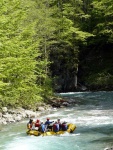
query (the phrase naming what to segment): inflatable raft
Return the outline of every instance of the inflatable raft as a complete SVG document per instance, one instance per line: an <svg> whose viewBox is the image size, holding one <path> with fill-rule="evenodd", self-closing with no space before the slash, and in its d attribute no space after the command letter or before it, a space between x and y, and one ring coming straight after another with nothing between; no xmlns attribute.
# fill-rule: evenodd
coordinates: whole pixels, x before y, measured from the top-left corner
<svg viewBox="0 0 113 150"><path fill-rule="evenodd" d="M76 128L76 125L70 123L69 125L68 123L68 129L66 131L62 131L62 130L57 132L49 131L48 131L44 133L40 132L36 130L29 130L26 132L28 135L41 136L39 135L45 136L58 135L63 134L67 132L69 133L73 133Z"/></svg>

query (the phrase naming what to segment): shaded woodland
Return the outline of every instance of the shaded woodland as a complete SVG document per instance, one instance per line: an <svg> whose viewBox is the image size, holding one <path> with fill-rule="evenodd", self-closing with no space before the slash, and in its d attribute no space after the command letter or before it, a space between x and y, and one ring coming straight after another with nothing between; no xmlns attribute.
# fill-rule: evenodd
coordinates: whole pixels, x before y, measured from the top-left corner
<svg viewBox="0 0 113 150"><path fill-rule="evenodd" d="M0 107L3 106L15 107L20 106L25 108L28 107L32 107L42 101L46 101L53 96L54 92L62 92L92 90L113 90L113 52L112 54L113 46L113 0L49 0L10 0L1 0L0 3Z"/></svg>

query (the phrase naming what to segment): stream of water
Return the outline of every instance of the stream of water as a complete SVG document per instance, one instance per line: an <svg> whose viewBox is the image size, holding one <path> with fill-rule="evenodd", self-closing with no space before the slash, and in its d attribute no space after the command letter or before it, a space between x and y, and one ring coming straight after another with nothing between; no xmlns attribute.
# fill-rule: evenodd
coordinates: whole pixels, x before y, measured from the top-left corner
<svg viewBox="0 0 113 150"><path fill-rule="evenodd" d="M40 120L45 121L48 116L51 120L55 120L60 117L61 121L65 121L70 122L76 124L77 127L75 131L71 134L67 133L62 135L56 136L44 136L46 137L38 136L40 137L32 136L28 136L26 133L26 124L29 120L20 121L22 122L12 124L2 127L2 129L0 132L0 150L64 150L62 149L69 150L103 150L108 147L113 147L113 92L79 92L75 93L60 93L60 96L76 101L76 104L73 105L73 107L62 108L58 109L53 109L50 114L48 112L47 114L40 117Z"/></svg>

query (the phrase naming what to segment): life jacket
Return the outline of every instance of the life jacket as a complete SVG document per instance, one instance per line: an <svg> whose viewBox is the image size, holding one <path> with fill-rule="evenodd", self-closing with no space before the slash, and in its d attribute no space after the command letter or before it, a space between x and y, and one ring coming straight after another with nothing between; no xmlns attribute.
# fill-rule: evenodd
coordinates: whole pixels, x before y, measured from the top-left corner
<svg viewBox="0 0 113 150"><path fill-rule="evenodd" d="M40 123L35 123L35 127L40 127Z"/></svg>
<svg viewBox="0 0 113 150"><path fill-rule="evenodd" d="M53 125L53 130L54 132L58 132L59 130L59 124L54 123L56 124Z"/></svg>
<svg viewBox="0 0 113 150"><path fill-rule="evenodd" d="M35 127L40 127L40 120L37 120L35 124Z"/></svg>
<svg viewBox="0 0 113 150"><path fill-rule="evenodd" d="M62 130L65 131L67 130L67 124L64 124L63 122L62 126Z"/></svg>
<svg viewBox="0 0 113 150"><path fill-rule="evenodd" d="M33 124L33 120L31 118L27 124L27 128L30 129L31 129Z"/></svg>
<svg viewBox="0 0 113 150"><path fill-rule="evenodd" d="M32 128L32 124L28 123L27 124L27 128L30 129Z"/></svg>

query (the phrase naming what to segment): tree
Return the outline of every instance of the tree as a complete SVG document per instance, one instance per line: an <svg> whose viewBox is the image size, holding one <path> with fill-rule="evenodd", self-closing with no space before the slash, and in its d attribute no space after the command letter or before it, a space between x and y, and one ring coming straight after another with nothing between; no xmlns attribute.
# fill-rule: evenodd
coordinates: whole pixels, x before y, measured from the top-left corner
<svg viewBox="0 0 113 150"><path fill-rule="evenodd" d="M90 2L86 5L85 5L89 16L91 16L86 20L85 20L82 28L88 32L94 34L94 37L89 38L87 41L87 46L82 49L80 57L81 61L82 68L84 71L83 80L89 84L97 87L97 86L101 88L110 86L112 81L113 81L113 73L111 69L112 67L112 56L113 58L112 51L113 47L112 40L113 37L112 32L112 19L113 15L112 8L113 3L111 0L105 1L107 0L101 0L99 1L96 0L92 1L88 1ZM87 0L85 0L84 4L85 3L87 3Z"/></svg>
<svg viewBox="0 0 113 150"><path fill-rule="evenodd" d="M38 87L36 84L37 76L36 69L36 65L41 64L41 62L36 61L36 57L39 57L41 54L38 49L39 41L36 37L35 39L36 33L35 29L36 27L36 20L31 19L33 20L28 21L29 16L28 16L32 7L35 3L29 0L30 1L23 1L19 2L18 0L12 0L8 1L0 1L0 9L1 7L0 16L0 32L1 38L0 49L1 53L0 58L0 72L1 70L0 78L1 82L0 83L0 97L2 101L2 105L14 105L27 106L31 104L34 105L37 101L42 99L41 94L42 90L39 85Z"/></svg>
<svg viewBox="0 0 113 150"><path fill-rule="evenodd" d="M82 15L82 17L86 15L84 13L82 10L82 6L83 4L81 0L75 2L74 0L66 1L58 0L53 3L54 5L55 3L55 12L52 13L54 13L53 16L56 20L56 30L54 34L54 39L56 39L56 43L53 43L53 45L51 47L52 50L50 54L50 60L54 62L51 66L51 68L55 68L52 73L53 77L55 77L56 75L55 83L57 86L58 87L61 83L62 85L62 90L66 90L64 91L71 89L75 90L77 86L77 74L79 59L78 61L79 47L80 43L85 43L86 39L91 36L93 35L91 33L85 32L81 29L81 20L79 16Z"/></svg>

